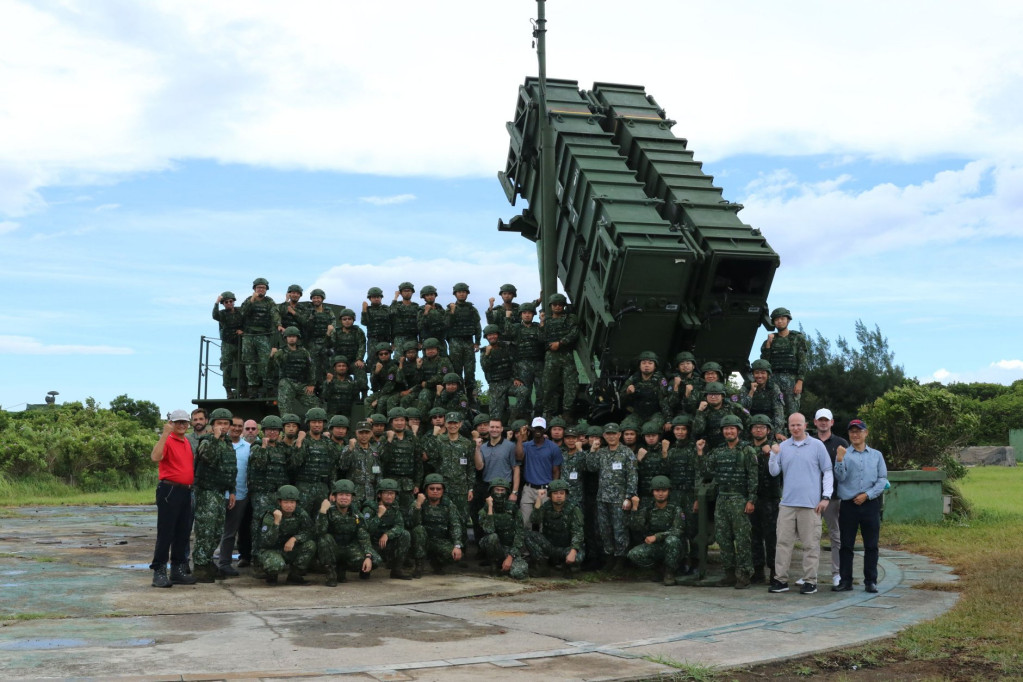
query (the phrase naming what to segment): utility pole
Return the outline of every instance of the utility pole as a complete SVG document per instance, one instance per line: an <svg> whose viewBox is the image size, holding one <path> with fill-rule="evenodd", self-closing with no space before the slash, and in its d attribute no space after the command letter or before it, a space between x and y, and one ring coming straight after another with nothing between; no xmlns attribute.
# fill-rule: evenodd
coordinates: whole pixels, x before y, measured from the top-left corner
<svg viewBox="0 0 1023 682"><path fill-rule="evenodd" d="M541 111L539 116L540 132L541 191L540 222L540 266L542 298L541 305L546 309L546 300L558 291L557 280L557 249L555 191L555 160L554 137L547 100L546 81L546 35L545 0L537 0L538 12L535 33L539 75L540 105Z"/></svg>

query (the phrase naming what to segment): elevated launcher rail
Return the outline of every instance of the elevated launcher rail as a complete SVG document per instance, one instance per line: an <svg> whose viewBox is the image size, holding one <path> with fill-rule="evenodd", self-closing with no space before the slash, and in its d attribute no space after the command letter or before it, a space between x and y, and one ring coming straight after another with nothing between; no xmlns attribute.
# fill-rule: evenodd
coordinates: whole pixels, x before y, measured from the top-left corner
<svg viewBox="0 0 1023 682"><path fill-rule="evenodd" d="M557 273L580 321L579 365L594 383L602 373L627 374L633 370L637 353L651 349L669 364L677 351L690 350L701 360L718 360L727 371L748 369L748 356L760 324L768 326L767 297L780 259L761 233L736 217L743 205L727 201L687 148L687 140L670 132L674 124L642 86L596 83L591 91L580 90L576 81L547 79L547 105L555 140ZM530 205L507 223L499 221L498 230L517 232L534 242L542 237L539 222L541 195L539 118L542 114L538 79L529 76L519 90L514 120L506 124L511 139L506 168L497 174L512 206L520 196Z"/></svg>

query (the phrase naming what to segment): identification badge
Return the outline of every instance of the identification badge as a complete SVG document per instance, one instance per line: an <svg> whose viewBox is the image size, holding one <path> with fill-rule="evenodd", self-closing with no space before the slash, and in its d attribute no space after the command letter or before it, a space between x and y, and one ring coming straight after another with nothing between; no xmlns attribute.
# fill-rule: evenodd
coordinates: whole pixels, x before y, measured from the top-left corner
<svg viewBox="0 0 1023 682"><path fill-rule="evenodd" d="M381 469L379 465L373 465L372 468L372 473L375 474L379 474L381 473Z"/></svg>
<svg viewBox="0 0 1023 682"><path fill-rule="evenodd" d="M459 464L464 466L468 464L468 462L467 458L463 458L465 457L459 459Z"/></svg>
<svg viewBox="0 0 1023 682"><path fill-rule="evenodd" d="M570 472L569 475L569 480L577 480L578 478L578 472Z"/></svg>
<svg viewBox="0 0 1023 682"><path fill-rule="evenodd" d="M612 462L612 470L613 470L617 471L622 470L623 466L622 463L618 462L614 462L613 464Z"/></svg>

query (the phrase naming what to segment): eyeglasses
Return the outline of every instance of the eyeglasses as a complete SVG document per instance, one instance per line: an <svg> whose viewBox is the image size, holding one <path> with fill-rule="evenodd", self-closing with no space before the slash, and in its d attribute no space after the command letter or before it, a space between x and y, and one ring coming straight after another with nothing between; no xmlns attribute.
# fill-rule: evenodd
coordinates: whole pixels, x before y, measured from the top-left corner
<svg viewBox="0 0 1023 682"><path fill-rule="evenodd" d="M258 430L257 427L245 427L244 430L247 431L256 431Z"/></svg>

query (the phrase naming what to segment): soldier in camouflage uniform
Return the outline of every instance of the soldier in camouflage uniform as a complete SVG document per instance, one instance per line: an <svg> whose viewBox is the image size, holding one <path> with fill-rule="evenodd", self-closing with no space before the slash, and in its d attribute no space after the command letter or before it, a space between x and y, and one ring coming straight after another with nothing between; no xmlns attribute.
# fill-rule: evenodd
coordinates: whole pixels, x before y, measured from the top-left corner
<svg viewBox="0 0 1023 682"><path fill-rule="evenodd" d="M340 472L347 479L352 481L356 487L356 502L359 506L372 502L375 498L378 482L381 478L383 469L380 457L381 446L371 441L372 428L368 421L363 420L358 422L356 426L354 442L349 442L348 446L343 449L340 461Z"/></svg>
<svg viewBox="0 0 1023 682"><path fill-rule="evenodd" d="M292 413L283 413L281 417L283 430L282 431L281 443L290 447L298 447L305 436L305 432L300 430L303 421L296 415Z"/></svg>
<svg viewBox="0 0 1023 682"><path fill-rule="evenodd" d="M669 502L671 483L667 476L657 476L651 482L653 503L633 513L630 526L643 538L643 543L631 549L628 554L629 560L635 565L642 568L654 568L659 564L663 566L663 584L668 587L676 584L675 573L681 565L685 552L685 539L683 534L685 514L680 508Z"/></svg>
<svg viewBox="0 0 1023 682"><path fill-rule="evenodd" d="M335 415L329 418L327 425L327 432L340 453L348 446L350 438L349 436L350 420L345 415Z"/></svg>
<svg viewBox="0 0 1023 682"><path fill-rule="evenodd" d="M717 382L712 382L707 384L704 390L704 399L700 404L694 418L692 432L695 437L705 439L708 443L708 451L722 444L724 440L721 430L722 419L730 415L739 418L741 423L745 424L748 418L748 413L737 403L725 399L726 390L724 384Z"/></svg>
<svg viewBox="0 0 1023 682"><path fill-rule="evenodd" d="M638 491L640 498L640 507L649 506L653 501L651 484L655 477L668 475L669 471L667 454L669 445L667 440L661 440L662 427L660 423L652 421L643 425L641 429L643 441L637 452Z"/></svg>
<svg viewBox="0 0 1023 682"><path fill-rule="evenodd" d="M386 413L398 392L398 362L392 358L392 351L389 342L380 342L374 348L370 379L370 387L373 392L365 399L366 412Z"/></svg>
<svg viewBox="0 0 1023 682"><path fill-rule="evenodd" d="M676 370L668 380L669 405L673 414L691 414L695 412L700 401L702 381L695 371L695 356L690 352L684 351L677 354L675 358L675 366Z"/></svg>
<svg viewBox="0 0 1023 682"><path fill-rule="evenodd" d="M252 446L247 469L247 484L253 512L252 517L252 542L253 572L256 577L263 577L263 571L259 564L260 542L260 527L264 516L276 506L277 492L281 486L290 484L290 456L291 448L279 441L282 428L282 421L280 417L270 415L261 420L262 437L261 444Z"/></svg>
<svg viewBox="0 0 1023 682"><path fill-rule="evenodd" d="M280 328L280 317L274 300L265 294L269 287L266 278L256 278L253 283L253 294L243 302L241 307L242 325L242 360L245 365L247 388L247 395L251 398L265 396L268 389L264 384L272 343L272 337Z"/></svg>
<svg viewBox="0 0 1023 682"><path fill-rule="evenodd" d="M511 484L506 479L496 478L490 482L490 495L486 500L486 511L480 514L479 521L483 535L478 541L480 552L492 563L492 573L508 573L511 578L519 580L528 578L528 565L525 558L524 527L519 504L509 501L508 496Z"/></svg>
<svg viewBox="0 0 1023 682"><path fill-rule="evenodd" d="M300 505L310 519L314 517L321 501L328 496L330 483L335 477L339 464L339 450L329 437L324 437L326 414L322 408L313 408L308 411L306 417L309 428L308 434L292 454L293 479L301 494Z"/></svg>
<svg viewBox="0 0 1023 682"><path fill-rule="evenodd" d="M307 312L307 305L300 302L303 290L299 284L293 284L288 287L284 302L277 305L278 314L280 319L278 334L274 337L273 348L281 348L284 344L283 331L288 327L294 326L301 330L305 329L308 321Z"/></svg>
<svg viewBox="0 0 1023 682"><path fill-rule="evenodd" d="M463 546L467 537L465 523L469 516L469 508L476 475L474 454L475 446L473 442L458 433L462 423L462 415L457 412L451 412L446 416L444 433L431 440L429 449L427 453L429 461L434 471L442 475L445 482L445 495L458 510L463 524Z"/></svg>
<svg viewBox="0 0 1023 682"><path fill-rule="evenodd" d="M390 309L382 304L383 291L378 287L371 287L367 293L368 303L363 301L360 322L366 329L369 358L375 358L375 350L381 343L385 343L391 348L393 337L391 327Z"/></svg>
<svg viewBox="0 0 1023 682"><path fill-rule="evenodd" d="M433 336L423 340L423 357L419 367L422 382L417 398L417 408L424 413L428 412L434 404L435 397L443 390L444 377L451 372L451 363L449 358L442 353L443 345L441 341Z"/></svg>
<svg viewBox="0 0 1023 682"><path fill-rule="evenodd" d="M592 446L587 458L586 469L600 473L597 501L598 525L601 536L604 554L611 558L610 570L618 573L625 569L629 538L626 512L637 508L639 500L637 495L638 479L635 455L620 442L621 427L615 423L609 423L603 427L603 437L607 444L603 447Z"/></svg>
<svg viewBox="0 0 1023 682"><path fill-rule="evenodd" d="M597 505L594 486L592 481L593 475L588 473L586 468L587 454L591 446L584 433L577 427L567 427L564 433L563 462L560 471L560 479L568 485L568 500L580 509L583 521L584 543L578 547L586 552L578 560L579 564L585 560L585 556L599 556L602 545L597 522ZM587 486L587 476L591 479Z"/></svg>
<svg viewBox="0 0 1023 682"><path fill-rule="evenodd" d="M386 559L391 568L390 578L395 579L409 580L413 577L404 571L404 564L409 553L411 544L411 535L405 528L404 514L398 509L396 502L399 489L398 483L392 479L381 479L378 484L375 507L369 500L363 506L363 516L374 552Z"/></svg>
<svg viewBox="0 0 1023 682"><path fill-rule="evenodd" d="M292 413L302 417L309 409L320 406L315 393L315 364L307 349L298 347L300 332L296 327L288 327L284 332L286 346L280 349L273 349L270 362L279 378L277 397L281 412Z"/></svg>
<svg viewBox="0 0 1023 682"><path fill-rule="evenodd" d="M222 374L223 385L228 398L241 397L244 383L244 374L241 362L241 342L243 326L243 322L240 309L235 307L236 298L233 292L225 291L217 299L212 312L212 318L218 322L221 344L221 353L220 366ZM220 304L224 304L224 310L219 309Z"/></svg>
<svg viewBox="0 0 1023 682"><path fill-rule="evenodd" d="M623 386L621 397L622 404L629 413L637 415L642 423L653 421L662 424L669 422L670 409L668 391L668 383L663 374L657 370L658 364L657 355L649 350L639 354L639 370L627 379Z"/></svg>
<svg viewBox="0 0 1023 682"><path fill-rule="evenodd" d="M346 357L349 363L349 368L360 386L366 391L368 386L368 377L365 362L367 342L366 336L362 329L354 324L355 320L355 312L349 308L345 308L339 313L340 325L335 331L333 339L333 347L336 355Z"/></svg>
<svg viewBox="0 0 1023 682"><path fill-rule="evenodd" d="M399 286L394 299L390 305L389 312L391 320L392 340L395 349L403 349L407 342L414 342L418 350L419 333L418 324L420 312L419 304L411 300L416 288L411 282L402 282Z"/></svg>
<svg viewBox="0 0 1023 682"><path fill-rule="evenodd" d="M550 483L547 490L540 491L534 504L531 522L539 527L538 531L526 531L525 543L530 555L530 564L542 578L548 575L551 563L564 570L566 577L586 559L584 519L581 508L571 499L569 482L561 478Z"/></svg>
<svg viewBox="0 0 1023 682"><path fill-rule="evenodd" d="M439 474L429 474L424 481L426 494L419 493L410 511L410 525L412 529L412 548L415 559L413 578L421 577L424 562L428 558L435 573L443 574L445 565L462 560L463 534L463 518L457 507L448 500L444 488L444 478Z"/></svg>
<svg viewBox="0 0 1023 682"><path fill-rule="evenodd" d="M479 313L475 306L467 300L469 289L468 285L460 282L454 285L453 292L457 301L448 305L448 322L447 337L449 348L449 355L454 373L461 377L467 394L471 400L475 400L476 382L475 378L476 360L475 354L479 352L481 339L481 326Z"/></svg>
<svg viewBox="0 0 1023 682"><path fill-rule="evenodd" d="M702 474L698 471L698 463L694 441L688 436L692 419L683 413L672 420L672 429L675 440L668 451L668 474L672 487L669 498L670 502L677 505L685 514L685 537L688 547L688 561L684 571L687 576L694 573L698 564L698 548L695 540L698 534L698 513L694 507L697 497L696 484Z"/></svg>
<svg viewBox="0 0 1023 682"><path fill-rule="evenodd" d="M753 380L750 384L748 391L741 395L741 404L752 415L766 415L772 423L773 434L784 434L787 419L784 413L784 397L782 391L771 378L772 369L769 362L760 358L752 363Z"/></svg>
<svg viewBox="0 0 1023 682"><path fill-rule="evenodd" d="M752 436L751 445L755 452L758 469L758 485L754 512L750 517L751 527L753 575L751 583L760 584L765 582L765 564L770 570L770 579L774 580L775 551L777 540L777 521L782 490L780 477L771 476L768 467L771 450L770 436L774 428L772 421L764 414L753 415L750 421L750 429Z"/></svg>
<svg viewBox="0 0 1023 682"><path fill-rule="evenodd" d="M341 479L332 484L330 497L322 501L315 523L317 539L317 558L324 567L326 575L325 586L332 587L347 580L346 571L358 571L360 579L370 579L372 568L382 560L372 549L369 536L361 515L353 503L356 487L352 481Z"/></svg>
<svg viewBox="0 0 1023 682"><path fill-rule="evenodd" d="M501 340L498 325L490 324L483 330L488 343L481 357L481 364L488 383L490 400L489 407L490 416L503 422L508 418L508 397L512 382L515 361L512 348L509 342L505 340Z"/></svg>
<svg viewBox="0 0 1023 682"><path fill-rule="evenodd" d="M305 329L304 344L313 359L315 367L315 379L317 385L321 384L324 380L329 367L332 354L331 348L337 322L334 311L324 305L325 295L324 290L316 288L310 294L311 304L307 311L308 321Z"/></svg>
<svg viewBox="0 0 1023 682"><path fill-rule="evenodd" d="M769 334L761 349L761 358L770 362L773 372L773 379L783 392L785 401L784 414L790 415L799 411L800 399L803 389L803 382L807 367L809 347L806 337L800 332L788 329L792 318L791 312L785 308L777 308L771 312L772 321L778 332Z"/></svg>
<svg viewBox="0 0 1023 682"><path fill-rule="evenodd" d="M326 413L331 416L340 415L350 419L355 406L361 395L367 388L364 384L360 384L350 372L347 356L338 355L333 358L332 367L333 371L328 373L321 387L320 396L324 403Z"/></svg>
<svg viewBox="0 0 1023 682"><path fill-rule="evenodd" d="M578 340L579 332L576 316L566 313L567 300L563 294L553 294L549 300L549 313L543 322L546 350L542 382L544 393L544 412L548 419L560 413L565 419L569 419L578 388L578 373L575 363L574 351Z"/></svg>
<svg viewBox="0 0 1023 682"><path fill-rule="evenodd" d="M307 581L303 578L316 553L315 531L312 519L298 504L299 491L295 486L285 485L280 488L277 495L278 506L264 515L261 520L259 544L261 548L259 560L266 573L266 582L274 586L278 581L278 574L286 568L290 570L286 581L291 584L306 585Z"/></svg>
<svg viewBox="0 0 1023 682"><path fill-rule="evenodd" d="M718 582L718 586L733 586L737 589L744 589L750 586L753 571L750 515L754 512L758 483L758 470L755 451L746 443L740 442L739 435L743 429L743 423L737 416L729 415L721 421L721 428L725 442L709 452L703 466L704 474L717 484L715 519L715 532L725 576ZM707 441L700 439L696 444L698 458L704 456Z"/></svg>
<svg viewBox="0 0 1023 682"><path fill-rule="evenodd" d="M458 412L464 421L469 414L468 397L465 391L461 390L460 385L461 381L457 374L452 372L445 375L443 379L443 388L437 395L434 401L434 406L445 410L445 414L452 412Z"/></svg>
<svg viewBox="0 0 1023 682"><path fill-rule="evenodd" d="M441 355L447 356L447 347L446 343L448 323L448 316L443 306L436 303L437 291L433 285L428 285L423 287L420 293L424 303L420 309L418 320L419 337L421 341L432 338L438 341Z"/></svg>
<svg viewBox="0 0 1023 682"><path fill-rule="evenodd" d="M499 288L499 293L502 303L496 309L494 308L495 298L489 298L489 306L486 312L486 319L488 324L493 324L499 327L505 326L507 320L518 320L520 309L520 305L513 300L517 294L516 286L509 284L504 284Z"/></svg>
<svg viewBox="0 0 1023 682"><path fill-rule="evenodd" d="M410 527L409 521L410 507L419 491L423 475L423 447L418 438L404 427L404 417L397 422L403 427L391 430L380 444L379 460L381 469L381 476L395 480L399 485L398 507L405 516L406 527ZM397 408L402 415L403 411Z"/></svg>
<svg viewBox="0 0 1023 682"><path fill-rule="evenodd" d="M397 385L398 391L391 403L394 407L408 408L416 405L423 385L422 359L418 357L418 343L414 340L408 340L397 346L401 351L401 355L398 361Z"/></svg>
<svg viewBox="0 0 1023 682"><path fill-rule="evenodd" d="M543 406L543 386L542 381L546 346L543 326L533 322L536 309L533 304L524 304L519 309L520 323L514 323L509 320L502 329L502 333L511 341L515 354L515 362L512 386L509 394L517 400L512 411L512 418L530 420Z"/></svg>
<svg viewBox="0 0 1023 682"><path fill-rule="evenodd" d="M224 501L225 492L229 494L229 506L234 506L237 471L236 456L228 434L233 415L226 408L216 408L211 415L213 433L200 437L196 463L196 469L194 482L195 494L194 530L195 542L193 546L194 576L198 582L210 583L222 576L213 561L213 555L220 543L224 528L226 512Z"/></svg>

